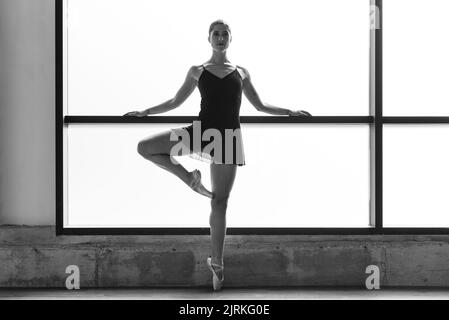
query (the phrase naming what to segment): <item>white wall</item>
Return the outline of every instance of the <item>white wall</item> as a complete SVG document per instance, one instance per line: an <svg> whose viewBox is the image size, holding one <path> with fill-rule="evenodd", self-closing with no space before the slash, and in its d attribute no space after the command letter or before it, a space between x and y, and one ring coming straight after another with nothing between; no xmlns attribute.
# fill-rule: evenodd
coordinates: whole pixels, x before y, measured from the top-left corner
<svg viewBox="0 0 449 320"><path fill-rule="evenodd" d="M0 224L48 225L55 223L55 144L54 139L55 79L54 4L54 0L0 0Z"/></svg>

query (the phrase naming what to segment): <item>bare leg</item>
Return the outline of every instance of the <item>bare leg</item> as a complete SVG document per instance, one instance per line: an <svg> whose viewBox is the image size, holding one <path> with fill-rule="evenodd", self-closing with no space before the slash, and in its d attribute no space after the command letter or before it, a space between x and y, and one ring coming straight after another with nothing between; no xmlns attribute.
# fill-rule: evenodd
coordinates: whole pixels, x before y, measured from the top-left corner
<svg viewBox="0 0 449 320"><path fill-rule="evenodd" d="M199 171L196 170L192 172L187 171L170 153L171 149L179 142L170 140L170 131L166 131L153 136L139 142L138 147L138 153L155 164L173 174L179 178L197 192L198 192L212 199L212 193L205 189L200 180Z"/></svg>
<svg viewBox="0 0 449 320"><path fill-rule="evenodd" d="M215 196L211 203L210 225L212 254L212 263L220 265L223 265L223 259L224 243L226 232L226 212L228 199L235 179L237 166L230 164L211 164L212 191ZM219 278L223 278L222 270L217 270L217 274Z"/></svg>

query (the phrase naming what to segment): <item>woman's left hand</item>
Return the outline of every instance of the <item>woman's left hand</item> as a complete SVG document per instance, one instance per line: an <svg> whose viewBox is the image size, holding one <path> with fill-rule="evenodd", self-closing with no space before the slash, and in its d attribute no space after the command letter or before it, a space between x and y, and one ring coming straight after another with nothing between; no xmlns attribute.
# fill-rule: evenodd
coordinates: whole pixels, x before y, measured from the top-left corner
<svg viewBox="0 0 449 320"><path fill-rule="evenodd" d="M291 116L313 116L308 112L303 110L299 110L295 111L289 110L289 111L288 115Z"/></svg>

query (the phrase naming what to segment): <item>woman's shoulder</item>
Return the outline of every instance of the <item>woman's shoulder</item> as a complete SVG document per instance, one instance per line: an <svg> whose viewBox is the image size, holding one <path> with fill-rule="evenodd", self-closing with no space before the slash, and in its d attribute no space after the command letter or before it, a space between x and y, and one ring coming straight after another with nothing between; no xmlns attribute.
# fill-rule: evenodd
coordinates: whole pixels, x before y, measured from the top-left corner
<svg viewBox="0 0 449 320"><path fill-rule="evenodd" d="M249 73L247 69L240 65L236 65L236 68L240 74L242 79L243 80L247 78L249 78Z"/></svg>
<svg viewBox="0 0 449 320"><path fill-rule="evenodd" d="M203 71L203 66L202 64L200 65L194 65L190 67L189 71L189 75L195 79L197 82L200 76Z"/></svg>
<svg viewBox="0 0 449 320"><path fill-rule="evenodd" d="M240 65L236 65L236 67L238 71L242 77L242 80L246 80L244 79L249 78L249 74L248 70Z"/></svg>

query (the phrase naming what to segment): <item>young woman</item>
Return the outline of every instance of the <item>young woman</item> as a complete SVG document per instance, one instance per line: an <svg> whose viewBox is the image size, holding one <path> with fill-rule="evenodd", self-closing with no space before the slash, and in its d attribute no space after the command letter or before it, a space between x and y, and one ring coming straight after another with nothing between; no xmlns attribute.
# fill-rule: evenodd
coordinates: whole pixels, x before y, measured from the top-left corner
<svg viewBox="0 0 449 320"><path fill-rule="evenodd" d="M212 255L207 260L207 264L213 275L213 287L215 291L221 289L224 279L223 270L224 266L223 261L224 241L226 233L226 209L231 190L235 179L237 166L245 165L243 145L241 140L239 116L242 91L257 110L275 115L302 116L312 116L307 111L294 111L273 106L261 101L251 82L250 75L244 67L232 65L227 57L227 50L232 40L230 26L222 20L217 20L210 25L208 40L212 48L212 56L205 64L190 67L184 83L177 93L174 98L154 107L141 111L128 112L125 116L136 116L141 117L165 112L181 106L198 85L201 95L201 110L199 114L199 122L195 122L190 126L173 129L151 136L139 142L137 151L145 158L178 177L195 191L211 199L210 229L212 246ZM178 162L174 159L172 155L189 155L193 157L210 163L212 191L207 190L201 182L201 174L199 170L188 171ZM213 142L217 139L221 144L214 148L207 148L210 139L204 139L205 132L214 137ZM181 154L173 152L178 143L182 143ZM233 134L231 139L227 139L226 130ZM222 139L216 137L219 133ZM180 142L175 138L182 138ZM197 140L202 137L201 141Z"/></svg>

